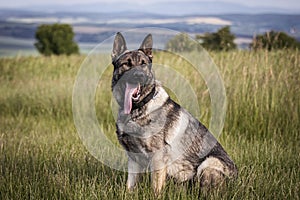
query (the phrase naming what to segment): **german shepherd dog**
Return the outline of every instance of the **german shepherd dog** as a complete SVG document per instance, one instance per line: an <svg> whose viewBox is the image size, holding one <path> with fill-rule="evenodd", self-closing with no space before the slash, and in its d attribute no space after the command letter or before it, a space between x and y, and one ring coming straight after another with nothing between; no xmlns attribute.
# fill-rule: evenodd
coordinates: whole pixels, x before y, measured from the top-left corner
<svg viewBox="0 0 300 200"><path fill-rule="evenodd" d="M147 35L138 50L128 51L125 40L121 33L117 33L114 41L112 55L112 61L114 68L112 80L112 88L113 94L119 106L119 111L116 125L117 131L116 131L119 142L124 148L128 156L128 171L127 188L131 191L135 186L139 179L139 174L147 170L151 172L151 181L155 194L159 194L164 186L167 177L173 177L176 181L181 182L189 180L193 180L199 181L201 187L210 187L222 184L226 179L238 177L237 167L219 143L204 125L203 125L188 112L170 98L159 82L155 80L152 65L152 50L153 42L151 34Z"/></svg>

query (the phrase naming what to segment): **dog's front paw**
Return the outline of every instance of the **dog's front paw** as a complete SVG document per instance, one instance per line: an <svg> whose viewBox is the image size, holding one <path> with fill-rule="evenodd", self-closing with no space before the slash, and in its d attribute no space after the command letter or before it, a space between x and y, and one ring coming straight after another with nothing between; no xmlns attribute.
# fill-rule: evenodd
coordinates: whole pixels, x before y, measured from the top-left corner
<svg viewBox="0 0 300 200"><path fill-rule="evenodd" d="M166 178L166 170L164 167L163 169L157 170L152 172L152 185L155 197L159 197L165 184Z"/></svg>
<svg viewBox="0 0 300 200"><path fill-rule="evenodd" d="M134 186L132 187L133 186L128 186L127 184L127 191L130 193L134 191Z"/></svg>
<svg viewBox="0 0 300 200"><path fill-rule="evenodd" d="M127 190L130 192L132 192L135 188L137 184L138 178L138 174L134 174L130 173L128 174L127 185Z"/></svg>

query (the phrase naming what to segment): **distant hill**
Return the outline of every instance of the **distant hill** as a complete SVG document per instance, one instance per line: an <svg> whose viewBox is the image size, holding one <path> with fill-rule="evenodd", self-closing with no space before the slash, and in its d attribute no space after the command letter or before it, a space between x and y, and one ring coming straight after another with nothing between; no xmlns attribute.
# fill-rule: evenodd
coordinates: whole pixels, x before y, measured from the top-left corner
<svg viewBox="0 0 300 200"><path fill-rule="evenodd" d="M219 14L209 15L193 14L178 16L178 13L171 15L165 15L153 13L141 12L114 12L110 13L98 12L69 12L57 11L53 12L47 11L37 11L4 9L0 9L0 56L6 52L12 52L16 50L33 49L34 36L37 26L46 23L67 23L73 26L76 36L76 41L80 43L81 48L90 49L97 44L120 31L124 31L136 28L151 27L166 28L181 32L185 32L193 36L196 34L203 34L207 32L215 32L220 28L227 25L231 26L231 30L237 37L237 41L239 48L247 48L254 35L264 33L271 30L282 31L300 40L300 15L282 14ZM165 38L155 37L156 42L165 41ZM136 41L136 36L132 36L132 41ZM157 33L156 36L164 36ZM154 3L152 9L156 8Z"/></svg>

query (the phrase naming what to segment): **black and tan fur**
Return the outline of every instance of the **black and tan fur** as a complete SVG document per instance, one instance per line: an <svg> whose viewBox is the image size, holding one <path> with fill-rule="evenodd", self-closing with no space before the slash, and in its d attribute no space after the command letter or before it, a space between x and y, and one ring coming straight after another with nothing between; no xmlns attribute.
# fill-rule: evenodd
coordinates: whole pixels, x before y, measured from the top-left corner
<svg viewBox="0 0 300 200"><path fill-rule="evenodd" d="M152 172L152 185L155 193L159 194L163 187L167 177L172 177L181 182L189 180L196 180L200 181L201 186L213 186L221 183L228 178L233 178L237 176L237 169L235 165L219 143L208 130L208 129L183 108L172 100L157 80L156 82L152 68L152 37L149 33L138 50L128 51L126 45L124 37L118 32L114 41L112 56L112 60L114 67L112 82L112 88L114 96L120 107L116 125L118 140L127 152L128 158L128 172L127 189L132 190L137 183L139 174L147 170ZM138 99L132 100L132 106L130 113L124 114L124 108L126 106L130 108L129 104L124 104L125 99L124 92L128 81L141 86L138 90L140 95Z"/></svg>

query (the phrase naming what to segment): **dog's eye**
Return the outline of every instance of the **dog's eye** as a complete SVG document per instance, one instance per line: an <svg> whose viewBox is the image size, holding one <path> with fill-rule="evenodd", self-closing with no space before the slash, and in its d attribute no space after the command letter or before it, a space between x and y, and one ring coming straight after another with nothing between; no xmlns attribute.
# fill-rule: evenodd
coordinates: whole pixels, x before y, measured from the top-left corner
<svg viewBox="0 0 300 200"><path fill-rule="evenodd" d="M127 64L130 65L131 65L132 62L130 58L127 60Z"/></svg>
<svg viewBox="0 0 300 200"><path fill-rule="evenodd" d="M145 65L146 64L145 60L142 60L141 65Z"/></svg>
<svg viewBox="0 0 300 200"><path fill-rule="evenodd" d="M127 62L126 60L120 65L129 67L133 64L132 63L131 59L127 59Z"/></svg>

